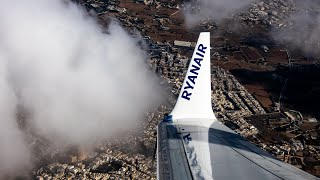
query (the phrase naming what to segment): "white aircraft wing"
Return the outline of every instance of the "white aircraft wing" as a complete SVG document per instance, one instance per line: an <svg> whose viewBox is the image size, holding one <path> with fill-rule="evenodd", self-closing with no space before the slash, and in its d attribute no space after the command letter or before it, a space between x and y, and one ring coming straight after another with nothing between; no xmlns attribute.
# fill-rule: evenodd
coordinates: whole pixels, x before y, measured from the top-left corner
<svg viewBox="0 0 320 180"><path fill-rule="evenodd" d="M194 52L180 93L176 104L170 115L160 122L157 129L158 133L157 138L157 179L165 180L172 179L213 179L224 180L235 179L239 180L264 179L294 179L298 180L307 179L317 179L317 178L295 167L281 161L247 141L217 120L212 110L211 101L211 82L210 59L210 32L203 32L200 35Z"/></svg>

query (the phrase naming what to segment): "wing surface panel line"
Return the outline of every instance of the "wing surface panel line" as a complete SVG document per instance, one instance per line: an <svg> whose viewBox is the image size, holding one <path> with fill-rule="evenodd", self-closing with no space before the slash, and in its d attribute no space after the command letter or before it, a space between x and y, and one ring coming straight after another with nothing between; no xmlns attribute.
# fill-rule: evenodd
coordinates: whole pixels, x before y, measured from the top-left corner
<svg viewBox="0 0 320 180"><path fill-rule="evenodd" d="M272 174L280 179L286 180L285 179L274 173L260 165L246 156L237 150L235 149L237 148L232 147L229 143L222 138L221 138L217 136L213 134L215 133L209 132L210 133L222 142L223 142L236 152L248 160L260 167L268 172ZM248 148L247 149L249 150L256 154L255 152ZM262 156L260 157L262 157L267 160L267 159ZM245 145L244 147L246 147Z"/></svg>

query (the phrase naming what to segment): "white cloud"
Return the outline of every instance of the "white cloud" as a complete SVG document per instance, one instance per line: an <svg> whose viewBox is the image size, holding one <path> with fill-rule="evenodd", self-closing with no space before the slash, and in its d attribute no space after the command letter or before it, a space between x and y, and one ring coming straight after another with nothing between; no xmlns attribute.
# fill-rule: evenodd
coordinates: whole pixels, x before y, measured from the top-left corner
<svg viewBox="0 0 320 180"><path fill-rule="evenodd" d="M57 144L89 144L106 138L133 128L141 122L145 111L157 103L160 98L159 84L156 77L148 70L148 66L145 62L145 54L137 45L136 40L131 37L117 23L111 23L107 29L107 33L103 33L101 28L94 19L87 16L84 10L72 3L60 0L24 0L18 1L0 0L0 97L1 126L0 147L0 171L9 167L15 169L29 162L27 148L23 139L23 134L17 124L16 109L18 104L28 111L27 125L33 132ZM1 131L9 128L10 131ZM20 154L25 154L22 158Z"/></svg>

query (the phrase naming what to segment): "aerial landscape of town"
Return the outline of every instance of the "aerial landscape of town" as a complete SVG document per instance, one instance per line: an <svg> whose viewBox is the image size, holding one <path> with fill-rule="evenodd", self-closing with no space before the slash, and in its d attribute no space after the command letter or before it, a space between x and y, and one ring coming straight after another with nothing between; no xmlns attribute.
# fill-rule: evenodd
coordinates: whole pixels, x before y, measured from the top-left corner
<svg viewBox="0 0 320 180"><path fill-rule="evenodd" d="M153 73L157 74L166 94L162 104L145 113L138 128L116 137L108 139L89 150L84 147L74 146L53 151L46 152L46 139L38 138L31 146L37 154L33 168L27 176L38 180L53 179L156 179L156 160L157 125L172 109L182 86L184 77L200 32L211 32L211 50L212 106L214 113L218 120L254 144L281 160L297 167L315 176L320 178L320 113L318 103L320 99L320 64L320 39L316 39L316 43L308 42L312 48L303 48L287 42L285 38L278 41L277 37L284 36L282 30L289 34L296 24L289 17L292 12L302 12L306 11L320 14L319 8L314 8L299 6L297 0L268 0L250 1L241 11L233 13L216 21L208 17L191 25L185 22L185 13L186 9L197 12L202 10L197 1L169 0L71 0L76 4L81 7L91 16L95 18L102 27L106 27L113 21L119 24L133 37L137 40L136 45L147 52L147 63ZM320 23L319 17L314 19L315 23ZM299 38L308 37L302 33Z"/></svg>

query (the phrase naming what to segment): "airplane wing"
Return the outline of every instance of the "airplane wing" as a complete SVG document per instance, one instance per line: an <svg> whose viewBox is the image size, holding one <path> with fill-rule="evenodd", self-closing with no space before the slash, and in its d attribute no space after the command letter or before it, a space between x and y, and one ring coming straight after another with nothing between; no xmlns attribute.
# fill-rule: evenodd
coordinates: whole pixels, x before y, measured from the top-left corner
<svg viewBox="0 0 320 180"><path fill-rule="evenodd" d="M173 110L157 127L157 179L181 179L185 180L190 179L220 179L224 180L235 179L239 180L264 179L317 179L317 178L293 166L281 161L247 141L217 120L212 110L211 101L211 82L210 59L210 32L203 32L200 35L191 60L189 66L183 85L176 104Z"/></svg>

